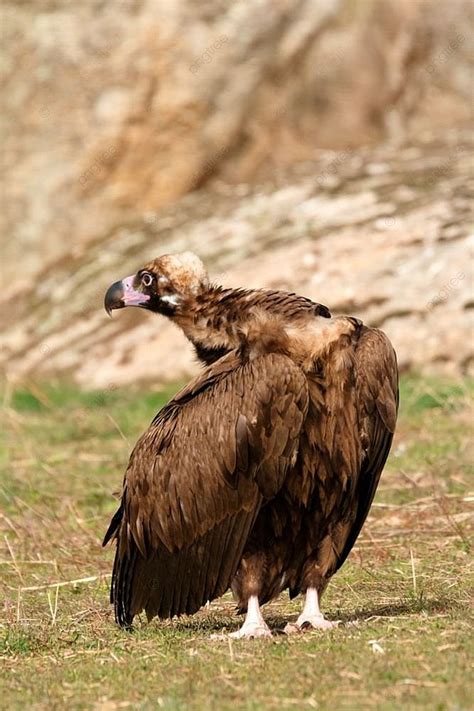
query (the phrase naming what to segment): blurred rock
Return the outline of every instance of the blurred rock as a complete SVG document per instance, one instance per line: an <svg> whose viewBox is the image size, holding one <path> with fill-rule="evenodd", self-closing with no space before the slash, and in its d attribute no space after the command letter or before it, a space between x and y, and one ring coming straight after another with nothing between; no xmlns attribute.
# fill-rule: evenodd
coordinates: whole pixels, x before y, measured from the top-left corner
<svg viewBox="0 0 474 711"><path fill-rule="evenodd" d="M162 253L192 249L207 263L211 276L225 285L282 288L305 294L329 306L334 313L350 313L384 329L394 342L402 367L456 373L471 372L474 365L473 312L473 236L467 232L472 222L472 133L453 129L441 140L424 133L415 144L394 145L390 143L348 151L319 151L314 159L294 166L283 177L255 186L243 183L233 187L217 179L158 213L148 210L113 229L85 249L79 249L44 268L36 280L3 289L0 321L3 333L2 367L10 379L68 375L84 386L101 388L125 383L181 379L197 369L191 349L178 330L164 319L136 309L121 310L109 321L102 307L103 295L111 282L136 270L148 260Z"/></svg>
<svg viewBox="0 0 474 711"><path fill-rule="evenodd" d="M57 260L77 255L143 212L157 211L217 175L231 184L271 179L296 162L315 158L315 148L347 149L387 137L400 142L429 120L431 126L450 125L468 116L470 86L468 56L471 3L467 0L331 0L233 2L177 0L109 0L81 3L60 0L3 0L2 115L3 153L2 268L9 286L25 284ZM338 168L332 157L319 181L336 188Z"/></svg>

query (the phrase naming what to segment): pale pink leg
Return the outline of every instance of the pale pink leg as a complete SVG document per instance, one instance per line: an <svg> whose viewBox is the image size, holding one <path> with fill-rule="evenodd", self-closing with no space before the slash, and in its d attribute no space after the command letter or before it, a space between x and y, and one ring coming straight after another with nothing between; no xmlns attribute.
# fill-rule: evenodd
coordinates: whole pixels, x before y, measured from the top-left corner
<svg viewBox="0 0 474 711"><path fill-rule="evenodd" d="M332 622L324 618L319 606L319 596L316 588L308 588L306 593L304 609L297 619L296 623L288 623L285 628L285 632L289 634L307 629L320 629L325 630L333 628L337 626L338 622Z"/></svg>
<svg viewBox="0 0 474 711"><path fill-rule="evenodd" d="M237 631L230 634L230 637L238 639L242 638L247 639L261 637L270 637L272 636L271 632L264 619L261 613L259 604L258 597L254 595L249 598L248 602L246 618L241 628Z"/></svg>

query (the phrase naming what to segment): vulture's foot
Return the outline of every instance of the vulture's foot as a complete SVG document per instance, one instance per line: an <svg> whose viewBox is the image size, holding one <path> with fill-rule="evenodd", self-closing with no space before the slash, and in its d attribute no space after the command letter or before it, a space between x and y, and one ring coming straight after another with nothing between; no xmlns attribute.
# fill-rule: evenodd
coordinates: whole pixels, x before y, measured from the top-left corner
<svg viewBox="0 0 474 711"><path fill-rule="evenodd" d="M240 629L230 634L229 637L235 639L272 638L272 632L263 620L256 622L244 623Z"/></svg>
<svg viewBox="0 0 474 711"><path fill-rule="evenodd" d="M210 640L241 639L272 638L272 632L266 624L265 622L259 623L244 624L240 629L234 632L228 634L224 633L211 635Z"/></svg>
<svg viewBox="0 0 474 711"><path fill-rule="evenodd" d="M315 629L320 630L325 630L332 629L338 626L339 621L334 621L327 620L322 614L309 616L301 614L295 623L289 623L284 627L284 632L289 635Z"/></svg>
<svg viewBox="0 0 474 711"><path fill-rule="evenodd" d="M295 623L288 623L283 631L287 634L292 634L312 629L325 630L334 628L340 623L330 621L326 619L320 610L319 603L319 594L316 588L309 587L306 592L305 603L304 608Z"/></svg>
<svg viewBox="0 0 474 711"><path fill-rule="evenodd" d="M249 596L247 603L247 612L245 620L241 628L237 631L230 634L230 638L239 639L266 638L271 638L272 634L261 613L257 595Z"/></svg>

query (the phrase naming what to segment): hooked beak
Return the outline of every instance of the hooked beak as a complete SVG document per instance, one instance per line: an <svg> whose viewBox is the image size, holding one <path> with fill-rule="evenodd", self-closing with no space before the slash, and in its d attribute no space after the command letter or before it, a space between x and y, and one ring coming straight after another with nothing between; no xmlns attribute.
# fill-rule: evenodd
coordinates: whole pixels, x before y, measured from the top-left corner
<svg viewBox="0 0 474 711"><path fill-rule="evenodd" d="M104 302L104 306L107 313L111 315L112 310L120 309L129 306L144 306L150 300L150 296L134 288L133 284L135 277L129 276L120 281L116 282L110 286L105 295Z"/></svg>

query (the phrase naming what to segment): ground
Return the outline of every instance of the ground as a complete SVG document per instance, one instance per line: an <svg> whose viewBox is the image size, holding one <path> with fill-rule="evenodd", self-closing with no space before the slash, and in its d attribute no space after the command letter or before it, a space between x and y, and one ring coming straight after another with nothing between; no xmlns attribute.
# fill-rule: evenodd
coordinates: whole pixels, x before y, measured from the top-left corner
<svg viewBox="0 0 474 711"><path fill-rule="evenodd" d="M83 393L65 385L5 387L0 465L1 599L2 610L0 632L1 703L5 708L70 709L225 709L469 709L472 701L469 685L469 566L469 520L474 496L467 491L472 467L472 382L443 380L411 375L402 380L400 422L392 454L367 523L351 556L332 582L322 603L329 618L343 621L335 630L288 637L276 633L273 640L246 641L211 640L212 633L235 630L240 623L228 594L194 616L164 623L139 621L134 633L117 630L107 598L113 550L99 544L117 503L112 494L119 490L130 447L171 391L154 394L114 390L103 393ZM277 631L298 614L302 600L289 601L286 593L264 609L269 625Z"/></svg>

